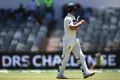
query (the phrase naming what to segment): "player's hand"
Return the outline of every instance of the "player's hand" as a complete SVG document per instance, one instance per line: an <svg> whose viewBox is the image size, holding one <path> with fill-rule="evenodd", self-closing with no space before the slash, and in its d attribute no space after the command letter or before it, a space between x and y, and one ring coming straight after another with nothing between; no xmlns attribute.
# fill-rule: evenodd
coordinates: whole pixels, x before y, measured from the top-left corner
<svg viewBox="0 0 120 80"><path fill-rule="evenodd" d="M82 23L85 23L85 20L81 20Z"/></svg>

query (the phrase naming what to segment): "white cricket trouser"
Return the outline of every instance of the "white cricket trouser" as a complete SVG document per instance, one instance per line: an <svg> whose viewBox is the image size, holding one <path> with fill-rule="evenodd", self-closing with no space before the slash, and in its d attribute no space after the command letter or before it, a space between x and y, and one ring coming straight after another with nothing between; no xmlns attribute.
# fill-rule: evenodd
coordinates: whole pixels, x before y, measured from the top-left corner
<svg viewBox="0 0 120 80"><path fill-rule="evenodd" d="M63 48L62 61L60 66L59 67L59 71L58 75L63 75L64 74L64 70L65 70L67 62L69 61L69 59L71 52L73 52L73 56L74 55L76 59L78 64L80 65L82 66L80 66L84 74L87 74L88 73L88 69L85 61L85 56L84 56L82 51L81 48L79 41L79 39L75 38L71 39L68 39L70 40L64 39L63 40Z"/></svg>

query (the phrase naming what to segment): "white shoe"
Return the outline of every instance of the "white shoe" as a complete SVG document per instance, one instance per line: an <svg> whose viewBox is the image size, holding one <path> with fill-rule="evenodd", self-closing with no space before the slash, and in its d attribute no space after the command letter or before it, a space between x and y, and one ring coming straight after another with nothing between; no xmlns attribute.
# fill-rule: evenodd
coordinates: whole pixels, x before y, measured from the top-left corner
<svg viewBox="0 0 120 80"><path fill-rule="evenodd" d="M60 79L69 79L63 75L59 75L55 78Z"/></svg>
<svg viewBox="0 0 120 80"><path fill-rule="evenodd" d="M90 72L86 74L84 74L84 78L87 78L94 75L96 73L94 72Z"/></svg>

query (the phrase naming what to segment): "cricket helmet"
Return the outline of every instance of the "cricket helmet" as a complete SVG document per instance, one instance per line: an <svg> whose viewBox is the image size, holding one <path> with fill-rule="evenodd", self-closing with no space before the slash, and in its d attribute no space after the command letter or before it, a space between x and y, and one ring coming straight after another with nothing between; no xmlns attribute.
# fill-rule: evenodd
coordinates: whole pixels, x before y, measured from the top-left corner
<svg viewBox="0 0 120 80"><path fill-rule="evenodd" d="M68 3L67 6L67 12L69 13L77 10L77 7L75 3Z"/></svg>

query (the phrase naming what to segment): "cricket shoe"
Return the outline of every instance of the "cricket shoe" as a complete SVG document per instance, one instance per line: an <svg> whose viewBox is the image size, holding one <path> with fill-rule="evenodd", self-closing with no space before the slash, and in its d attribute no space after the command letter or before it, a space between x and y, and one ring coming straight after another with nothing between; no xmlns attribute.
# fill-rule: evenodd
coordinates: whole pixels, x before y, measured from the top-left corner
<svg viewBox="0 0 120 80"><path fill-rule="evenodd" d="M69 79L63 75L59 75L55 78L60 79Z"/></svg>
<svg viewBox="0 0 120 80"><path fill-rule="evenodd" d="M84 78L86 79L87 78L94 75L96 73L94 72L90 72L86 74L84 74Z"/></svg>

